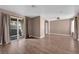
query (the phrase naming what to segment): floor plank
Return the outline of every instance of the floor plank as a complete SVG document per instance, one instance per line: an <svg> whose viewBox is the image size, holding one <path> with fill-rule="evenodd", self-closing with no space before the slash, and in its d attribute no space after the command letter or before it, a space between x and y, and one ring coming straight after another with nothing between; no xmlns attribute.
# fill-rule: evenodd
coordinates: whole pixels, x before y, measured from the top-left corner
<svg viewBox="0 0 79 59"><path fill-rule="evenodd" d="M0 46L0 53L5 54L75 54L79 53L79 42L72 39L72 37L59 35L46 35L46 37L41 39L30 39L32 38L26 39L21 39L18 41L15 40L11 42L12 43L4 46Z"/></svg>

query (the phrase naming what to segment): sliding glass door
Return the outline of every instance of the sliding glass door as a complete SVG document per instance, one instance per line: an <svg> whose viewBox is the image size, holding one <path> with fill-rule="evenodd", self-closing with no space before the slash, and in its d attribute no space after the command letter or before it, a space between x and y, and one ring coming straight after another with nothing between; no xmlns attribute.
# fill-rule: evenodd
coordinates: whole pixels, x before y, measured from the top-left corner
<svg viewBox="0 0 79 59"><path fill-rule="evenodd" d="M15 18L11 18L10 23L10 39L13 40L17 39L17 19Z"/></svg>
<svg viewBox="0 0 79 59"><path fill-rule="evenodd" d="M19 18L11 18L10 23L10 39L13 40L14 40L18 39L23 38L23 19Z"/></svg>
<svg viewBox="0 0 79 59"><path fill-rule="evenodd" d="M18 27L19 32L18 30L19 34L19 38L23 38L23 19L19 19L18 24L19 29Z"/></svg>
<svg viewBox="0 0 79 59"><path fill-rule="evenodd" d="M23 22L24 24L23 19L18 19L17 22L17 38L19 39L23 38Z"/></svg>

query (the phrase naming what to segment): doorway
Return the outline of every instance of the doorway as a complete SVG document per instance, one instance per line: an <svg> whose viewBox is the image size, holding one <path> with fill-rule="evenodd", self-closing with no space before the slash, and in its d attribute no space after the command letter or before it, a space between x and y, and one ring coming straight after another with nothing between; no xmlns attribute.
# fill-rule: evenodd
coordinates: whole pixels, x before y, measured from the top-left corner
<svg viewBox="0 0 79 59"><path fill-rule="evenodd" d="M16 40L21 38L22 40L23 36L23 26L24 22L22 18L15 18L11 17L10 22L10 30L9 28L10 34L10 40Z"/></svg>
<svg viewBox="0 0 79 59"><path fill-rule="evenodd" d="M45 24L45 34L48 34L49 32L49 23L46 19Z"/></svg>
<svg viewBox="0 0 79 59"><path fill-rule="evenodd" d="M10 30L9 28L10 34L10 39L13 40L17 39L17 19L15 18L11 18L10 21Z"/></svg>

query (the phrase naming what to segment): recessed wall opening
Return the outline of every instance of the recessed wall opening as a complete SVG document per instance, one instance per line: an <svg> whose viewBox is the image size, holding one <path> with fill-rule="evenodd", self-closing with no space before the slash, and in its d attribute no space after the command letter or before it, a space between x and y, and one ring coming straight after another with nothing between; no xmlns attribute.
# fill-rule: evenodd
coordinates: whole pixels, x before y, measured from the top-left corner
<svg viewBox="0 0 79 59"><path fill-rule="evenodd" d="M49 32L49 23L46 19L45 24L45 34L48 34Z"/></svg>

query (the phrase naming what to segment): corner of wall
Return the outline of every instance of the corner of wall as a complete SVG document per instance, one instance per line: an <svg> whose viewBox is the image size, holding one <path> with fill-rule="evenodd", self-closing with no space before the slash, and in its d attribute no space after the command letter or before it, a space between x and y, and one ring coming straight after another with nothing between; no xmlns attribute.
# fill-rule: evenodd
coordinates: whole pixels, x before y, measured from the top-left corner
<svg viewBox="0 0 79 59"><path fill-rule="evenodd" d="M40 38L44 38L45 36L45 34L44 31L45 33L44 28L44 18L42 17L40 17Z"/></svg>

